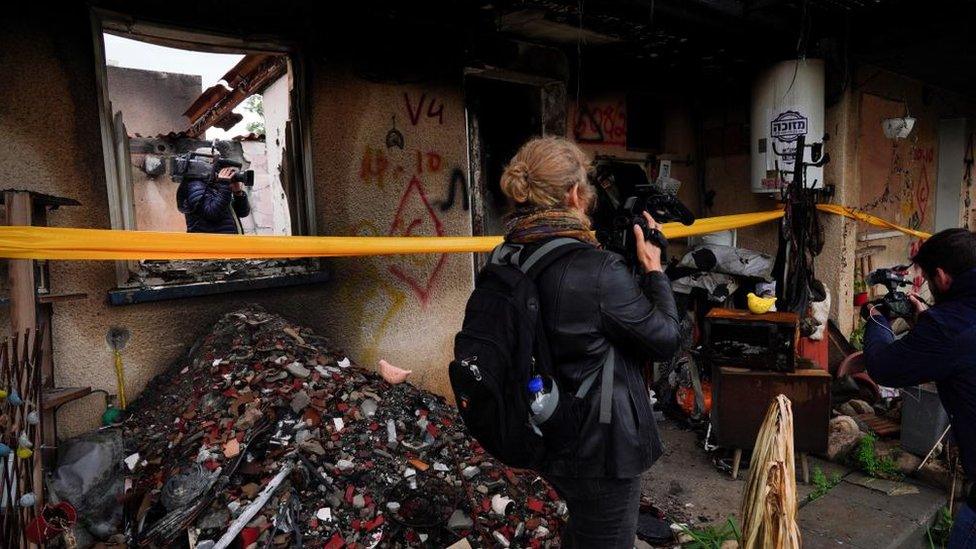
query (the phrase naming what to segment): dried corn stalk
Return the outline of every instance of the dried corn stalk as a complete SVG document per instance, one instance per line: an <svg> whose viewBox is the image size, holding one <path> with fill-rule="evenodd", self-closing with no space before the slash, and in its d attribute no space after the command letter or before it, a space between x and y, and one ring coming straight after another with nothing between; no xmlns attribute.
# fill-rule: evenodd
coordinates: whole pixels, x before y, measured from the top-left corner
<svg viewBox="0 0 976 549"><path fill-rule="evenodd" d="M797 506L793 437L793 421L790 400L783 395L778 395L770 407L758 435L752 457L749 476L740 512L742 519L742 540L740 546L744 549L791 549L800 547L800 533L796 522Z"/></svg>

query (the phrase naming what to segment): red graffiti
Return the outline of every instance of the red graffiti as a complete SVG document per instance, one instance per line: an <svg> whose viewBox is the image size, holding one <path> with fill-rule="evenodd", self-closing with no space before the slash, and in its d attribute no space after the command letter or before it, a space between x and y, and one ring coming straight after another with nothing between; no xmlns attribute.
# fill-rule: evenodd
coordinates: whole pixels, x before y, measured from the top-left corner
<svg viewBox="0 0 976 549"><path fill-rule="evenodd" d="M912 269L915 273L912 279L913 292L917 293L925 282L925 280L919 268L913 264ZM909 253L909 257L914 257L917 253L923 242L922 240L916 240L910 244Z"/></svg>
<svg viewBox="0 0 976 549"><path fill-rule="evenodd" d="M432 97L428 102L427 93L422 93L419 100L414 107L408 94L405 91L403 95L409 119L414 127L419 124L426 102L427 108L426 113L426 117L432 119L436 119L439 125L443 125L443 117L444 105L442 101Z"/></svg>
<svg viewBox="0 0 976 549"><path fill-rule="evenodd" d="M934 160L934 148L932 147L923 149L921 148L913 148L913 154L914 160L920 160L926 163L932 163Z"/></svg>
<svg viewBox="0 0 976 549"><path fill-rule="evenodd" d="M414 174L401 198L388 234L392 236L414 236L418 234L433 234L437 236L444 236L443 226L434 209L431 205L419 177ZM431 269L429 263L413 263L408 261L388 266L391 274L409 286L425 309L428 304L432 291L447 260L446 254L441 253Z"/></svg>
<svg viewBox="0 0 976 549"><path fill-rule="evenodd" d="M920 168L919 183L916 190L915 197L919 217L918 228L922 226L926 220L927 212L931 189L931 183L927 171L926 164L923 163Z"/></svg>
<svg viewBox="0 0 976 549"><path fill-rule="evenodd" d="M614 104L588 103L582 103L575 113L574 127L574 136L577 141L589 143L626 146L627 126L626 109L622 100Z"/></svg>
<svg viewBox="0 0 976 549"><path fill-rule="evenodd" d="M416 152L416 173L421 174L425 172L425 165L427 172L437 172L441 169L442 157L436 152L421 153L418 149Z"/></svg>
<svg viewBox="0 0 976 549"><path fill-rule="evenodd" d="M360 179L365 182L376 182L378 186L382 188L389 168L389 161L382 150L378 149L375 150L367 148L361 161L360 175Z"/></svg>

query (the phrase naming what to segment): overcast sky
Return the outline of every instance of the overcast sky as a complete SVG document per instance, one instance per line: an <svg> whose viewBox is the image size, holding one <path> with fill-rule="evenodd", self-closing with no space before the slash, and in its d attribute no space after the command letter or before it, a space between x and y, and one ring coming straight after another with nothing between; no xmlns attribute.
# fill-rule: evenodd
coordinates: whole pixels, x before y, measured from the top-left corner
<svg viewBox="0 0 976 549"><path fill-rule="evenodd" d="M161 46L104 33L106 61L108 65L183 74L199 75L202 80L202 91L217 83L228 70L245 56L238 54L223 54L185 50ZM244 119L229 131L213 128L208 129L206 135L208 139L226 138L247 133L246 123L258 117L238 106L234 111L243 115Z"/></svg>

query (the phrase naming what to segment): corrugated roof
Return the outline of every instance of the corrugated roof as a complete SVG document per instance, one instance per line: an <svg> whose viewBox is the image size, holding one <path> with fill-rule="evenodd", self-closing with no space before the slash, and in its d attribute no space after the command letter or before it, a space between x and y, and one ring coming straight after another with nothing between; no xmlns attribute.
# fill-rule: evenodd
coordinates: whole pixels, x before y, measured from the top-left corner
<svg viewBox="0 0 976 549"><path fill-rule="evenodd" d="M223 80L228 85L218 84L205 90L184 113L191 123L185 133L193 138L200 135L208 128L215 125L222 127L234 118L232 110L249 96L260 92L287 72L287 56L281 55L265 54L248 54L224 75Z"/></svg>

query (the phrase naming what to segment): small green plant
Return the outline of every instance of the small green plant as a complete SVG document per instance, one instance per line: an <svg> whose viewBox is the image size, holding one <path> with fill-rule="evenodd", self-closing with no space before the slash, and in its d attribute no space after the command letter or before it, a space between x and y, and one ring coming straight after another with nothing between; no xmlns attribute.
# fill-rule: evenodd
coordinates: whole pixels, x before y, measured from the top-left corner
<svg viewBox="0 0 976 549"><path fill-rule="evenodd" d="M864 279L857 273L855 273L855 277L853 285L854 294L862 293L867 291L868 289L867 285Z"/></svg>
<svg viewBox="0 0 976 549"><path fill-rule="evenodd" d="M930 549L939 549L947 547L950 535L953 525L953 519L947 507L943 506L937 514L936 518L932 525L928 527L926 533L927 539Z"/></svg>
<svg viewBox="0 0 976 549"><path fill-rule="evenodd" d="M836 472L828 478L821 468L818 465L814 470L812 480L814 487L813 491L808 496L808 501L813 501L825 495L833 488L839 484L841 480L841 476Z"/></svg>
<svg viewBox="0 0 976 549"><path fill-rule="evenodd" d="M861 439L854 455L855 465L864 472L872 477L893 480L900 480L903 476L896 466L893 460L888 456L882 457L878 455L875 444L877 440L874 435L868 434Z"/></svg>
<svg viewBox="0 0 976 549"><path fill-rule="evenodd" d="M733 518L729 517L724 525L718 526L708 526L698 529L692 529L685 526L682 527L682 532L692 539L682 545L687 549L720 549L724 541L732 540L740 541L741 535L737 526Z"/></svg>
<svg viewBox="0 0 976 549"><path fill-rule="evenodd" d="M865 331L866 325L864 322L860 322L856 328L852 332L849 339L850 344L857 350L863 350L864 338Z"/></svg>

